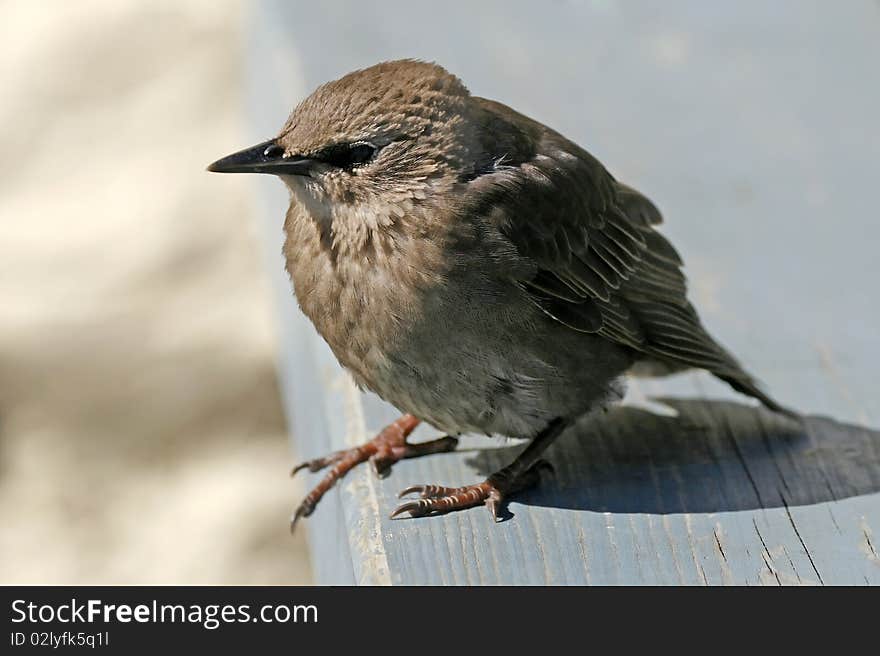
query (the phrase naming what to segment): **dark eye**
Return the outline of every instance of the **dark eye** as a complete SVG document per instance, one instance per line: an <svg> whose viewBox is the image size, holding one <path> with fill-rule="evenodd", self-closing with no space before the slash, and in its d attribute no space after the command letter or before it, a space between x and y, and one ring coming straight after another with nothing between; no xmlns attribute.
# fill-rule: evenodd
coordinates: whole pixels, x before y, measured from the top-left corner
<svg viewBox="0 0 880 656"><path fill-rule="evenodd" d="M329 164L336 167L349 170L368 162L373 158L378 150L376 146L367 142L355 142L348 144L340 144L327 149L321 154L320 159Z"/></svg>
<svg viewBox="0 0 880 656"><path fill-rule="evenodd" d="M366 142L357 142L349 146L349 161L350 165L354 165L363 164L371 160L374 156L377 150L375 146Z"/></svg>

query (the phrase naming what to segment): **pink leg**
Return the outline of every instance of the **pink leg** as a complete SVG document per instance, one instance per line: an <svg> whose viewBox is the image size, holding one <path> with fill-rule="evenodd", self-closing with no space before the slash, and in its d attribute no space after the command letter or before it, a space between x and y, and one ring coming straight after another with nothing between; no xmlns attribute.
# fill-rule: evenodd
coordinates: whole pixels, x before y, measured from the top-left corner
<svg viewBox="0 0 880 656"><path fill-rule="evenodd" d="M303 469L316 472L332 465L331 469L306 497L295 512L291 522L292 531L301 517L308 517L314 510L317 504L327 491L333 487L337 481L358 464L369 460L378 476L387 475L392 464L402 459L455 450L458 443L457 437L447 436L423 443L411 444L406 441L407 437L419 424L421 420L410 414L405 414L382 430L378 435L368 442L354 448L335 452L327 456L304 462L293 468L291 476Z"/></svg>
<svg viewBox="0 0 880 656"><path fill-rule="evenodd" d="M552 422L532 440L528 446L511 464L490 476L482 483L459 487L447 487L435 485L417 485L404 489L399 496L415 493L419 494L420 498L400 505L391 514L392 519L407 511L413 517L433 514L438 514L482 504L486 505L494 521L498 521L501 504L510 494L536 483L539 479L540 469L550 468L550 464L539 458L540 454L555 440L565 427L565 422L559 419Z"/></svg>

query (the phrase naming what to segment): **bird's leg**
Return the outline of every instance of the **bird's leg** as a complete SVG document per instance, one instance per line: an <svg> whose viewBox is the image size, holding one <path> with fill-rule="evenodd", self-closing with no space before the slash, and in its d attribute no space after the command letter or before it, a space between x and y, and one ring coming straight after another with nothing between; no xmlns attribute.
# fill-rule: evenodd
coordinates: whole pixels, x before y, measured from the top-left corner
<svg viewBox="0 0 880 656"><path fill-rule="evenodd" d="M486 505L494 521L498 521L500 506L508 495L535 484L538 480L541 469L550 468L550 464L539 457L567 425L562 419L556 419L537 435L523 452L508 466L491 475L482 483L459 487L448 487L433 485L417 485L404 489L399 496L417 493L420 498L405 503L396 508L391 515L392 518L406 512L415 517L435 513L443 513L480 504Z"/></svg>
<svg viewBox="0 0 880 656"><path fill-rule="evenodd" d="M368 459L378 477L383 477L388 473L392 464L401 459L451 451L456 448L458 441L455 437L447 436L423 443L410 444L405 440L421 421L411 414L405 414L382 430L371 440L357 447L334 452L324 457L304 462L293 468L291 475L295 475L300 470L307 469L313 473L332 465L331 469L306 497L295 512L291 521L291 531L300 518L309 516L325 493L352 468Z"/></svg>

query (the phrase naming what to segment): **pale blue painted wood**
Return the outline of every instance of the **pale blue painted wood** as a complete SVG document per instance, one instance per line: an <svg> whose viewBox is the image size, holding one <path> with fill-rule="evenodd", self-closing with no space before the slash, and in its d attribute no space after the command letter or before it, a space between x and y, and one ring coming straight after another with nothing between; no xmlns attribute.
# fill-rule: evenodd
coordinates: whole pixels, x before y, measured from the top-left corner
<svg viewBox="0 0 880 656"><path fill-rule="evenodd" d="M510 504L513 519L494 526L481 508L439 518L388 521L397 489L415 483L470 484L510 460L515 449L482 439L467 439L469 450L396 464L391 477L377 482L365 467L346 477L308 521L317 580L324 583L467 584L490 583L559 584L880 584L880 445L880 411L876 383L880 223L870 199L880 178L880 92L876 72L880 54L880 7L870 0L836 3L813 1L715 3L689 2L290 3L267 0L257 5L248 52L249 102L256 140L273 135L294 103L323 81L384 59L414 57L438 61L462 77L475 93L503 101L572 137L603 160L615 175L651 195L666 215L665 229L686 259L694 299L711 330L760 376L779 399L811 415L803 431L749 405L703 373L635 384L631 399L649 394L676 397L677 419L624 407L569 431L550 452L556 477ZM278 297L282 343L281 377L297 454L312 457L367 437L397 415L373 396L353 393L328 351L296 308L278 256L286 194L276 181L260 181L270 264Z"/></svg>

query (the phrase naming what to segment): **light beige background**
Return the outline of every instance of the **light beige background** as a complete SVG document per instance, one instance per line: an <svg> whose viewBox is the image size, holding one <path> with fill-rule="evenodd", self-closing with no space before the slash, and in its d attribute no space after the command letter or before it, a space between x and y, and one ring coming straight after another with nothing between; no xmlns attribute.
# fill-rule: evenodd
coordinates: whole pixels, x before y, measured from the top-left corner
<svg viewBox="0 0 880 656"><path fill-rule="evenodd" d="M24 0L0 3L0 250L0 583L308 583L310 577L303 535L288 536L287 519L301 491L285 476L291 462L275 378L275 325L247 180L204 173L206 163L246 144L241 93L245 6L231 2L82 2Z"/></svg>

